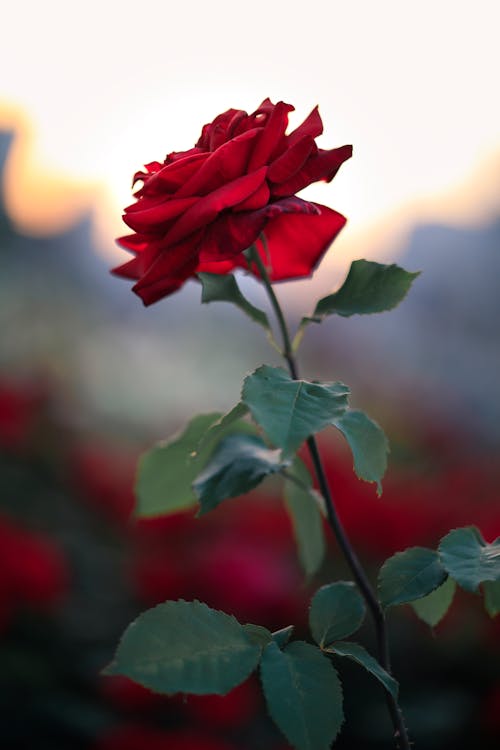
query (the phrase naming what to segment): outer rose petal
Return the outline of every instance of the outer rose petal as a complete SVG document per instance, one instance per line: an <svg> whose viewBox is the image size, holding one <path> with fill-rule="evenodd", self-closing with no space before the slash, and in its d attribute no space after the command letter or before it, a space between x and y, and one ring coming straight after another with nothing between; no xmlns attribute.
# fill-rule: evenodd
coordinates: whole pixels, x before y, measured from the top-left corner
<svg viewBox="0 0 500 750"><path fill-rule="evenodd" d="M225 274L229 273L240 266L237 255L234 258L217 261L200 261L195 270L195 275L201 272L219 274Z"/></svg>
<svg viewBox="0 0 500 750"><path fill-rule="evenodd" d="M137 280L140 278L140 274L139 265L136 258L134 258L125 263L113 268L111 271L114 275L124 278L132 280Z"/></svg>
<svg viewBox="0 0 500 750"><path fill-rule="evenodd" d="M313 271L330 245L346 223L346 218L337 212L325 206L318 204L313 204L319 211L317 215L305 214L285 214L278 216L267 223L265 233L269 255L271 260L270 279L276 281L309 276ZM266 266L269 262L263 248L259 246L259 252ZM258 269L252 269L253 273L258 276Z"/></svg>
<svg viewBox="0 0 500 750"><path fill-rule="evenodd" d="M265 126L261 131L260 137L256 144L248 166L249 171L256 169L270 162L271 158L283 140L288 123L288 113L294 110L294 107L283 102L279 102L272 111Z"/></svg>
<svg viewBox="0 0 500 750"><path fill-rule="evenodd" d="M137 210L130 212L126 212L123 217L124 222L132 229L136 232L160 232L171 220L176 218L183 213L198 201L198 197L192 197L188 198L175 198L167 200L156 206L142 210Z"/></svg>
<svg viewBox="0 0 500 750"><path fill-rule="evenodd" d="M156 258L147 270L141 270L139 281L134 285L133 290L143 301L146 306L172 293L181 287L193 274L198 264L198 256L197 251L203 232L196 232L177 244L162 251L157 252ZM135 261L141 261L143 256L139 256Z"/></svg>
<svg viewBox="0 0 500 750"><path fill-rule="evenodd" d="M287 139L287 145L291 146L298 140L306 135L310 136L314 139L323 133L323 124L317 105L299 127L290 133Z"/></svg>
<svg viewBox="0 0 500 750"><path fill-rule="evenodd" d="M285 182L272 187L272 194L275 196L286 196L295 194L312 183L320 180L331 181L344 161L348 160L352 155L352 147L347 145L336 149L319 151L318 154L308 159L301 169Z"/></svg>
<svg viewBox="0 0 500 750"><path fill-rule="evenodd" d="M311 136L306 135L294 143L291 147L287 149L270 165L268 173L268 178L271 182L278 183L282 183L290 179L298 170L302 168L311 154L316 148L314 140Z"/></svg>
<svg viewBox="0 0 500 750"><path fill-rule="evenodd" d="M180 289L188 279L192 277L195 271L197 263L196 258L189 260L177 276L165 277L158 274L157 278L153 281L144 277L131 288L142 300L144 305L148 306L158 301L163 298L172 294Z"/></svg>
<svg viewBox="0 0 500 750"><path fill-rule="evenodd" d="M294 213L318 213L318 209L314 204L295 197L290 197L266 206L258 210L238 213L231 213L221 216L207 228L200 249L200 262L218 261L231 258L241 253L253 244L264 229L272 219L283 214ZM243 262L243 267L247 266Z"/></svg>
<svg viewBox="0 0 500 750"><path fill-rule="evenodd" d="M201 148L207 151L213 151L232 136L228 131L234 131L234 118L239 119L242 115L246 117L246 112L234 109L230 109L219 115L210 123L203 126L201 135L196 145L197 148Z"/></svg>
<svg viewBox="0 0 500 750"><path fill-rule="evenodd" d="M263 167L252 174L246 175L226 184L201 198L176 221L172 228L168 231L164 239L165 245L177 243L196 230L214 221L221 212L243 201L255 192L265 180L267 168Z"/></svg>
<svg viewBox="0 0 500 750"><path fill-rule="evenodd" d="M259 209L268 204L270 196L270 188L265 180L254 193L240 203L232 207L232 212L245 211L250 211Z"/></svg>
<svg viewBox="0 0 500 750"><path fill-rule="evenodd" d="M205 195L221 186L246 174L249 157L255 140L259 133L259 129L253 129L245 132L224 144L214 152L210 154L204 163L180 188L176 194L178 198L195 195L200 196Z"/></svg>
<svg viewBox="0 0 500 750"><path fill-rule="evenodd" d="M144 182L143 188L136 192L136 196L140 197L143 196L158 195L159 191L163 195L174 192L190 178L195 173L199 170L201 164L208 159L209 154L205 153L196 153L174 161L168 161L163 165L161 169L148 177L142 178Z"/></svg>
<svg viewBox="0 0 500 750"><path fill-rule="evenodd" d="M131 252L137 253L142 252L146 249L149 243L143 236L136 234L128 235L118 238L116 241L119 246Z"/></svg>
<svg viewBox="0 0 500 750"><path fill-rule="evenodd" d="M154 173L158 171L162 168L162 163L155 161L145 165L146 173L140 170L135 173L133 177L132 184L132 188L138 180L144 181L150 177Z"/></svg>

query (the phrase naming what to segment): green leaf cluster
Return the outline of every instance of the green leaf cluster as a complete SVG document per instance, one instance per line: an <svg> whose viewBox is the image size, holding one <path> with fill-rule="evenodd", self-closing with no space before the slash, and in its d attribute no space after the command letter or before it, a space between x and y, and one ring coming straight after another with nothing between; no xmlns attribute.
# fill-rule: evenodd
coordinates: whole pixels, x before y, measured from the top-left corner
<svg viewBox="0 0 500 750"><path fill-rule="evenodd" d="M245 378L241 401L227 414L215 413L200 415L192 419L184 429L169 441L160 443L142 456L138 468L136 487L138 517L147 517L175 512L199 505L199 515L214 509L223 501L249 492L269 476L280 474L285 482L285 504L292 521L301 564L309 577L317 572L324 558L325 546L322 513L322 500L313 487L313 481L306 467L295 454L305 440L328 426L336 427L345 437L352 450L355 470L360 478L377 483L378 489L387 464L388 443L381 428L361 411L350 409L348 403L349 390L342 382L320 383L292 379L282 368L263 365Z"/></svg>
<svg viewBox="0 0 500 750"><path fill-rule="evenodd" d="M420 547L410 548L393 556L386 561L379 572L378 591L381 604L386 607L409 603L419 617L431 627L435 627L445 615L453 601L457 584L466 591L477 593L482 586L486 611L494 618L500 611L500 538L490 544L485 541L477 527L465 527L450 531L440 542L437 551Z"/></svg>
<svg viewBox="0 0 500 750"><path fill-rule="evenodd" d="M248 408L256 423L262 428L272 444L281 449L284 457L289 457L310 437L329 426L334 426L342 432L352 450L356 473L361 479L377 483L380 493L380 483L387 466L388 443L382 429L361 411L350 409L348 403L349 389L342 382L320 383L292 379L282 368L263 365L245 379L242 392L242 401Z"/></svg>
<svg viewBox="0 0 500 750"><path fill-rule="evenodd" d="M184 429L168 441L161 442L142 455L139 461L135 487L136 501L136 515L140 517L149 517L181 511L197 505L197 498L192 485L222 438L233 433L255 433L255 429L249 424L239 419L246 410L233 410L230 414L225 416L218 412L200 415L193 418Z"/></svg>
<svg viewBox="0 0 500 750"><path fill-rule="evenodd" d="M256 436L240 434L234 434L226 437L221 441L209 463L196 479L192 485L199 500L201 508L200 513L204 513L215 508L222 500L243 494L249 491L259 484L266 476L281 471L288 466L289 462L283 461L279 450L269 449L260 437Z"/></svg>
<svg viewBox="0 0 500 750"><path fill-rule="evenodd" d="M352 582L340 581L322 587L317 591L312 600L309 615L309 623L312 635L314 639L324 653L347 658L357 663L377 679L395 699L398 693L398 683L360 644L342 640L357 631L364 621L366 609L363 599L355 586Z"/></svg>
<svg viewBox="0 0 500 750"><path fill-rule="evenodd" d="M126 629L107 674L124 675L159 693L227 694L258 668L269 714L295 750L329 750L344 721L342 685L333 660L349 659L365 669L393 699L397 699L398 683L361 644L348 639L362 627L366 612L364 600L352 582L338 581L321 587L310 600L309 625L314 644L292 639L293 625L272 633L258 624L240 624L235 618L197 601L168 601L143 613ZM200 515L216 508L221 502L249 492L269 476L280 475L284 484L285 505L291 518L301 564L309 577L317 572L324 558L323 499L316 493L307 467L296 455L303 443L328 426L340 430L351 450L357 477L376 484L379 495L387 464L388 442L380 426L363 412L349 407L349 388L341 382L318 382L292 378L282 368L263 365L245 378L240 401L228 414L214 413L197 416L168 442L160 443L140 459L137 478L137 515L150 517L198 506ZM486 609L492 617L500 612L500 538L489 545L474 526L450 531L435 550L417 546L391 556L383 565L378 576L378 595L383 609L408 603L423 621L435 628L450 607L457 585L474 594L482 588ZM417 275L395 266L360 260L353 262L342 287L318 301L312 316L303 319L294 343L296 349L306 325L336 314L345 317L383 312L402 302ZM231 303L264 328L274 343L267 315L244 298L233 275L200 274L203 304L219 300ZM285 355L289 355L289 340L285 334Z"/></svg>
<svg viewBox="0 0 500 750"><path fill-rule="evenodd" d="M352 583L340 581L318 589L311 602L309 622L315 645L299 640L291 641L293 625L271 633L267 628L253 624L241 624L233 617L197 601L168 601L143 613L126 630L120 642L113 662L104 670L104 674L125 676L156 692L167 694L183 693L223 695L245 680L259 665L263 690L270 715L295 750L328 750L338 734L344 720L342 683L331 659L335 657L352 659L376 678L391 695L397 696L398 684L361 645L341 640L358 630L366 616L362 598Z"/></svg>

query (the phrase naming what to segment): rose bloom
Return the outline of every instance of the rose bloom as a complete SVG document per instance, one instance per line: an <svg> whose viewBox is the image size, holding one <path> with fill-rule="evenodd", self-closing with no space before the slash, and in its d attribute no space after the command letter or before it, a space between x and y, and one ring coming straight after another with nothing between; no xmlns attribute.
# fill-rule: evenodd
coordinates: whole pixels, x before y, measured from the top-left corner
<svg viewBox="0 0 500 750"><path fill-rule="evenodd" d="M125 209L124 220L134 233L118 239L118 244L135 255L133 259L113 270L115 274L137 281L132 289L148 305L174 292L199 272L225 274L238 267L250 270L258 276L258 270L249 267L243 252L258 241L257 246L272 281L276 281L309 276L346 221L345 217L325 206L298 198L296 193L317 180L331 181L344 161L352 155L351 145L329 150L319 149L314 140L324 130L317 106L299 127L287 135L288 115L294 108L283 102L274 104L267 98L253 114L230 108L204 127L195 147L185 151L170 153L163 163L153 162L134 175L134 184L141 180L142 186L135 194L137 202ZM258 239L264 232L267 247Z"/></svg>

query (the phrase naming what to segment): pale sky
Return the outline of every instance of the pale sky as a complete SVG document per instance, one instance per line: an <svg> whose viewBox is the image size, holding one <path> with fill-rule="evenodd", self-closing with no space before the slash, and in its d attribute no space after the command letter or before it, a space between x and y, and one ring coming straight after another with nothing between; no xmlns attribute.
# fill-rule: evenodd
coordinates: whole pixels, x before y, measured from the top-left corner
<svg viewBox="0 0 500 750"><path fill-rule="evenodd" d="M194 145L202 125L229 107L254 110L265 96L295 104L291 125L299 123L317 103L326 128L320 144L329 148L347 143L354 144L354 158L344 165L332 185L316 185L304 194L348 215L347 244L367 233L383 232L401 222L411 223L421 216L448 221L473 221L494 211L494 181L500 165L500 106L498 93L500 6L499 0L377 0L308 0L253 0L247 3L225 0L169 2L97 0L75 3L59 0L19 0L4 5L0 50L0 126L23 120L24 126L7 168L8 208L24 231L48 231L68 224L84 207L94 207L101 245L111 252L115 235L121 232L120 209L130 202L130 175L146 162Z"/></svg>

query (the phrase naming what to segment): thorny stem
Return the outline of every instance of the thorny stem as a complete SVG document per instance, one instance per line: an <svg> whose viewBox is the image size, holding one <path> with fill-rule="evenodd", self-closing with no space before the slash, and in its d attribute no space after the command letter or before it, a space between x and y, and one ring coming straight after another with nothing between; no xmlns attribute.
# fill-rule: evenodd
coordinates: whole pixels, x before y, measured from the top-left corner
<svg viewBox="0 0 500 750"><path fill-rule="evenodd" d="M325 502L328 522L343 553L358 587L372 616L376 631L379 662L386 671L391 675L391 667L388 636L385 615L358 557L351 544L337 512L315 437L311 436L306 440L319 486ZM299 379L298 367L293 353L289 331L280 305L270 281L268 273L256 247L252 246L248 259L256 265L276 316L283 340L282 354L287 363L291 377L295 380ZM410 743L402 712L397 702L390 693L386 691L386 701L394 728L397 745L401 750L410 750ZM261 236L264 248L267 252L266 240Z"/></svg>

